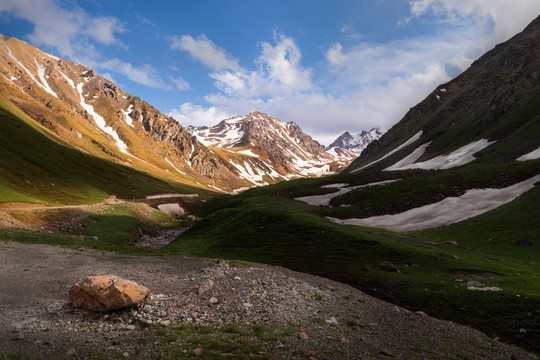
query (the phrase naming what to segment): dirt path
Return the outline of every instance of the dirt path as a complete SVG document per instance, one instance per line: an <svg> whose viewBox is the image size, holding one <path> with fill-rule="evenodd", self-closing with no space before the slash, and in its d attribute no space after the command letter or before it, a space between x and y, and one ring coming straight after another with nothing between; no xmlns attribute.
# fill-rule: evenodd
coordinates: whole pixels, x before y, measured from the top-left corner
<svg viewBox="0 0 540 360"><path fill-rule="evenodd" d="M181 324L195 324L195 330L210 326L219 327L229 323L248 324L265 324L270 337L261 340L266 357L275 359L290 358L341 359L418 358L530 359L534 357L514 348L487 338L479 332L453 323L419 315L368 296L352 287L322 278L294 272L282 268L259 265L236 266L212 260L177 257L144 257L122 256L94 251L78 251L43 245L31 245L0 241L0 355L27 354L43 358L84 358L96 353L107 358L116 356L145 359L154 357L165 348L148 325L158 324L167 331ZM150 288L152 294L145 304L136 309L107 314L97 314L71 308L67 295L69 287L87 275L114 274L137 282ZM180 355L190 356L193 345L179 337L173 345ZM200 296L197 287L209 278L213 281L214 287ZM301 331L309 335L309 340L299 340L297 334ZM209 304L212 297L218 301L214 304Z"/></svg>
<svg viewBox="0 0 540 360"><path fill-rule="evenodd" d="M55 206L49 206L41 204L33 204L25 203L24 206L5 206L8 205L13 205L18 203L8 202L0 202L0 211L5 210L42 210L65 209L81 209L103 205L107 205L118 204L124 203L124 201L116 198L115 196L110 196L109 198L99 202L90 204L71 205Z"/></svg>

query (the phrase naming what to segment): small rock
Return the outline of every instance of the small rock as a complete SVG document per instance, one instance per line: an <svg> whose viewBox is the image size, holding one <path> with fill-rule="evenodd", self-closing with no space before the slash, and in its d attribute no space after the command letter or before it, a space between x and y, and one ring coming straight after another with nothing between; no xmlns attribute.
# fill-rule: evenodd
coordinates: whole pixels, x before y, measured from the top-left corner
<svg viewBox="0 0 540 360"><path fill-rule="evenodd" d="M428 316L425 312L421 311L417 311L413 313L422 317L426 317Z"/></svg>
<svg viewBox="0 0 540 360"><path fill-rule="evenodd" d="M163 320L165 321L161 321L161 324L165 326L169 326L171 323L171 321L167 320Z"/></svg>
<svg viewBox="0 0 540 360"><path fill-rule="evenodd" d="M130 331L135 330L136 326L134 325L128 325L125 327L125 331L126 330Z"/></svg>
<svg viewBox="0 0 540 360"><path fill-rule="evenodd" d="M332 325L337 325L338 323L335 317L330 317L330 318L325 320L326 323Z"/></svg>
<svg viewBox="0 0 540 360"><path fill-rule="evenodd" d="M15 340L24 340L24 338L25 338L23 333L21 332L17 332L16 334L15 332L14 339Z"/></svg>
<svg viewBox="0 0 540 360"><path fill-rule="evenodd" d="M122 355L123 357L128 358L129 357L129 353L128 352L124 352Z"/></svg>
<svg viewBox="0 0 540 360"><path fill-rule="evenodd" d="M208 279L199 285L198 292L198 294L201 295L206 292L213 288L214 284L214 282L210 279Z"/></svg>
<svg viewBox="0 0 540 360"><path fill-rule="evenodd" d="M66 353L67 356L71 356L75 355L76 351L74 348L70 348Z"/></svg>
<svg viewBox="0 0 540 360"><path fill-rule="evenodd" d="M193 312L191 315L191 316L193 319L197 319L198 317L198 312Z"/></svg>
<svg viewBox="0 0 540 360"><path fill-rule="evenodd" d="M458 243L456 241L450 240L448 240L443 243L445 244L451 245L455 246L458 246Z"/></svg>
<svg viewBox="0 0 540 360"><path fill-rule="evenodd" d="M331 291L335 291L335 288L329 285L326 285L326 288Z"/></svg>
<svg viewBox="0 0 540 360"><path fill-rule="evenodd" d="M235 275L234 280L240 280L242 279L238 276L236 276Z"/></svg>
<svg viewBox="0 0 540 360"><path fill-rule="evenodd" d="M196 348L191 351L191 354L194 356L201 356L203 353L204 352L203 348Z"/></svg>
<svg viewBox="0 0 540 360"><path fill-rule="evenodd" d="M349 343L350 342L347 338L343 337L341 339L341 343Z"/></svg>
<svg viewBox="0 0 540 360"><path fill-rule="evenodd" d="M388 261L385 261L378 264L378 267L385 271L389 272L393 272L400 273L400 272L394 264Z"/></svg>
<svg viewBox="0 0 540 360"><path fill-rule="evenodd" d="M212 305L216 304L218 301L218 299L214 297L212 297L209 299L209 303Z"/></svg>
<svg viewBox="0 0 540 360"><path fill-rule="evenodd" d="M380 350L380 354L391 357L393 356L393 354L389 349L383 348Z"/></svg>
<svg viewBox="0 0 540 360"><path fill-rule="evenodd" d="M370 269L368 266L363 266L359 269L362 271L363 271L367 272L371 270Z"/></svg>
<svg viewBox="0 0 540 360"><path fill-rule="evenodd" d="M307 334L303 332L299 332L298 335L298 339L303 340L308 340L309 338Z"/></svg>

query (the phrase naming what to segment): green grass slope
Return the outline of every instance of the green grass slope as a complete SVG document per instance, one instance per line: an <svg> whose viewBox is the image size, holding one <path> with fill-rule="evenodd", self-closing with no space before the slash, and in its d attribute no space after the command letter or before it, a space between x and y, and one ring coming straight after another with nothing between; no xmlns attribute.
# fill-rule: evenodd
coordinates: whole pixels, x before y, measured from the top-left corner
<svg viewBox="0 0 540 360"><path fill-rule="evenodd" d="M138 197L153 193L170 192L198 192L195 188L165 181L128 167L86 154L71 147L39 125L5 99L0 96L0 170L0 201L17 201L50 204L73 204L97 202L106 198L110 195L127 198Z"/></svg>
<svg viewBox="0 0 540 360"><path fill-rule="evenodd" d="M414 310L422 310L432 315L480 328L487 333L540 352L536 340L540 335L540 275L537 270L540 263L540 218L535 206L539 201L540 191L538 187L512 202L479 217L448 227L405 235L378 229L337 225L324 216L342 217L367 216L391 212L398 212L460 194L471 188L504 187L536 175L540 170L540 160L520 163L478 164L442 171L410 171L394 173L369 171L317 179L303 179L249 190L237 196L223 196L211 200L193 213L201 219L193 227L165 249L171 252L199 256L219 257L268 263L344 281L378 297L398 303ZM356 185L391 179L403 179L380 187L365 187L334 199L331 207L311 206L292 198L335 191L321 187L326 184L341 183ZM504 289L499 292L481 292L468 290L464 284L473 280ZM396 265L401 273L384 272L377 264L387 260ZM533 247L516 246L516 240L533 240ZM449 240L457 241L457 247L444 242Z"/></svg>

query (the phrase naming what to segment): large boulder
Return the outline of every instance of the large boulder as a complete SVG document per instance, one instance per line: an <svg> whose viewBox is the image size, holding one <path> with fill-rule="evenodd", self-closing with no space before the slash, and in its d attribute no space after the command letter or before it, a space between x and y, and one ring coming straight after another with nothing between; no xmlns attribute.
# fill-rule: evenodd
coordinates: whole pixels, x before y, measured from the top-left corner
<svg viewBox="0 0 540 360"><path fill-rule="evenodd" d="M82 308L100 312L112 311L131 307L139 303L149 295L150 291L149 289L132 281L126 280L113 275L104 275L100 276L90 276L72 286L69 291L69 295L72 305L77 308Z"/></svg>

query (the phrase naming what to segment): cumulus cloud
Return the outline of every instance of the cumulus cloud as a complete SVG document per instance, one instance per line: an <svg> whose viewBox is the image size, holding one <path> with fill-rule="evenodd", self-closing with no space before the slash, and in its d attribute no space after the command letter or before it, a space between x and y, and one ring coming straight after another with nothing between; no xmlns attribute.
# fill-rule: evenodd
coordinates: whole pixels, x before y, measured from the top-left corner
<svg viewBox="0 0 540 360"><path fill-rule="evenodd" d="M185 126L193 124L197 126L212 126L217 124L216 119L222 120L233 116L231 114L216 107L212 106L205 108L199 105L192 104L191 101L183 104L179 107L168 112L168 115L172 117Z"/></svg>
<svg viewBox="0 0 540 360"><path fill-rule="evenodd" d="M537 0L518 0L510 2L507 0L469 0L465 1L445 0L410 0L411 12L413 16L419 17L427 13L431 13L447 20L458 21L464 17L473 17L477 19L484 19L493 23L493 30L494 40L498 42L504 41L513 35L519 32L540 13L540 2Z"/></svg>
<svg viewBox="0 0 540 360"><path fill-rule="evenodd" d="M147 86L160 89L169 90L171 86L163 82L163 81L158 74L158 71L149 64L145 64L141 67L133 66L131 63L122 61L118 59L113 59L95 64L95 68L105 69L119 73L125 76L132 81Z"/></svg>
<svg viewBox="0 0 540 360"><path fill-rule="evenodd" d="M220 48L203 34L194 39L191 35L173 36L170 39L171 43L169 47L173 50L182 50L186 51L196 60L215 71L225 70L228 69L235 70L239 68L238 61L227 53L224 49Z"/></svg>
<svg viewBox="0 0 540 360"><path fill-rule="evenodd" d="M60 2L56 0L2 0L0 4L0 11L29 22L34 25L33 32L26 37L34 44L56 49L63 57L75 58L82 53L92 56L95 49L91 42L94 41L100 44L126 46L115 35L125 32L124 24L117 17L93 17L77 6L67 10L61 6Z"/></svg>
<svg viewBox="0 0 540 360"><path fill-rule="evenodd" d="M293 39L280 34L275 36L275 47L266 42L261 43L262 52L257 61L267 72L267 78L274 83L282 85L283 88L298 91L307 90L312 87L311 76L311 70L303 68L300 64L301 54L300 50L295 43Z"/></svg>
<svg viewBox="0 0 540 360"><path fill-rule="evenodd" d="M178 78L171 78L171 80L174 84L177 89L181 91L184 91L191 90L191 86L190 85L187 81L180 77L176 77Z"/></svg>
<svg viewBox="0 0 540 360"><path fill-rule="evenodd" d="M339 42L337 43L332 44L325 54L327 61L331 64L335 66L340 66L344 64L348 59L347 55L343 54L342 50L342 46Z"/></svg>
<svg viewBox="0 0 540 360"><path fill-rule="evenodd" d="M204 125L209 126L217 124L222 119L256 110L262 111L286 121L295 121L308 133L323 144L328 144L346 130L357 132L379 126L389 127L403 116L409 107L420 101L437 85L450 79L443 64L436 61L434 55L439 49L433 49L430 56L426 56L430 44L418 41L392 46L371 46L367 44L359 44L346 52L343 48L331 45L342 54L341 68L332 74L333 80L344 87L332 92L314 85L313 70L302 66L300 50L292 38L281 35L275 37L274 45L261 43L261 54L257 58L258 70L251 71L241 68L237 71L227 71L211 73L218 91L205 97L208 107L187 103L171 111L171 115L184 124Z"/></svg>

